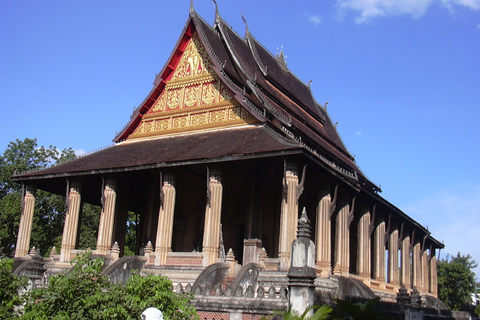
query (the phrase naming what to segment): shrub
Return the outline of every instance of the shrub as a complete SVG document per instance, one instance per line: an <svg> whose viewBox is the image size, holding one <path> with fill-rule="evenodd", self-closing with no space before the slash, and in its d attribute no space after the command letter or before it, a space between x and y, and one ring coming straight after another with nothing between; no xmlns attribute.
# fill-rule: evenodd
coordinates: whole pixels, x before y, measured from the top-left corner
<svg viewBox="0 0 480 320"><path fill-rule="evenodd" d="M53 319L57 320L66 319L116 319L121 320L138 319L142 311L148 307L156 307L162 311L166 320L184 320L197 317L195 309L189 303L191 296L186 294L176 294L171 289L171 283L166 277L150 275L144 277L137 274L132 275L125 285L111 283L108 278L101 275L103 262L102 258L91 259L91 252L75 260L76 263L71 270L50 278L48 287L34 290L30 292L24 309L25 313L21 319Z"/></svg>

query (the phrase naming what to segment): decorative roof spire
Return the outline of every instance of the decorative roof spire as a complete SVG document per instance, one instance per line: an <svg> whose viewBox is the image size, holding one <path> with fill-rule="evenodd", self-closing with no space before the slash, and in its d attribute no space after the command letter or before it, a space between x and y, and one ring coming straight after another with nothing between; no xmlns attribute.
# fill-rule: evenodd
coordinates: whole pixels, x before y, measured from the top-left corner
<svg viewBox="0 0 480 320"><path fill-rule="evenodd" d="M283 47L283 45L282 44L280 52L276 55L277 61L281 68L285 70L285 72L288 68L287 67L286 56L284 56Z"/></svg>
<svg viewBox="0 0 480 320"><path fill-rule="evenodd" d="M244 16L243 17L243 13L241 13L241 16L244 23L246 27L245 33L245 37L248 38L250 33L249 32L248 24Z"/></svg>
<svg viewBox="0 0 480 320"><path fill-rule="evenodd" d="M190 2L190 6L189 11L190 15L194 14L195 12L194 5L194 1L192 0Z"/></svg>
<svg viewBox="0 0 480 320"><path fill-rule="evenodd" d="M219 23L221 20L221 18L219 12L218 6L215 0L212 0L215 6L215 23Z"/></svg>

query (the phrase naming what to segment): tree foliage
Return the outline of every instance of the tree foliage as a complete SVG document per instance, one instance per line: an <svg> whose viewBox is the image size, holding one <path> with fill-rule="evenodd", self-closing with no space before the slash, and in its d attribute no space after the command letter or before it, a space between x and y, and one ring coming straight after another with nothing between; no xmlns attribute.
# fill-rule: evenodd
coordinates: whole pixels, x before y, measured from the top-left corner
<svg viewBox="0 0 480 320"><path fill-rule="evenodd" d="M48 287L36 289L29 293L25 307L25 312L21 319L123 319L138 319L142 311L149 307L156 307L162 311L166 320L183 320L197 318L195 309L189 303L191 296L187 294L176 294L171 289L172 284L166 277L153 275L143 276L134 273L128 280L126 285L112 283L101 274L103 262L102 258L91 259L91 253L87 251L85 255L78 258L74 266L70 271L51 278Z"/></svg>
<svg viewBox="0 0 480 320"><path fill-rule="evenodd" d="M459 252L456 257L451 257L447 256L446 259L439 260L438 265L438 290L439 298L451 309L457 310L465 304L471 304L472 300L472 294L475 293L475 274L472 270L478 265L472 260L470 255L463 256Z"/></svg>
<svg viewBox="0 0 480 320"><path fill-rule="evenodd" d="M21 197L22 185L11 181L11 176L17 173L42 169L55 164L73 159L76 157L72 147L61 151L53 146L46 147L38 145L36 139L17 140L10 143L4 153L0 155L0 226L0 247L6 255L12 256L14 252L21 213ZM37 189L35 210L32 224L31 245L36 247L43 254L47 254L52 246L60 247L63 230L65 207L65 196L56 195ZM83 207L83 221L79 248L95 248L97 231L100 212L100 208L86 204Z"/></svg>
<svg viewBox="0 0 480 320"><path fill-rule="evenodd" d="M272 319L295 320L321 320L328 319L329 315L332 313L333 309L327 304L320 306L308 306L301 316L290 309L285 312L278 312ZM308 314L313 308L317 310L309 317ZM268 319L266 316L261 319Z"/></svg>
<svg viewBox="0 0 480 320"><path fill-rule="evenodd" d="M361 320L366 319L373 320L377 319L380 320L384 320L393 319L384 316L382 312L376 310L375 305L381 300L378 297L373 299L367 300L364 302L359 302L355 303L345 300L338 299L334 299L336 303L336 307L338 312L334 319L344 319Z"/></svg>
<svg viewBox="0 0 480 320"><path fill-rule="evenodd" d="M9 255L13 255L21 212L21 194L22 186L12 182L11 176L17 173L36 170L48 167L50 165L75 158L74 150L70 148L60 151L54 146L45 147L37 145L37 139L28 139L22 140L17 140L10 143L2 155L0 155L0 224L3 228L0 231L0 246L5 254ZM40 251L45 253L49 247L59 240L63 223L63 213L65 205L62 197L45 192L39 191L36 196L37 203L32 230L31 244L39 247Z"/></svg>
<svg viewBox="0 0 480 320"><path fill-rule="evenodd" d="M18 277L16 274L12 273L13 260L6 257L0 257L0 319L10 319L14 317L14 310L15 306L19 306L21 303L21 299L18 293L18 290L26 286L26 279Z"/></svg>

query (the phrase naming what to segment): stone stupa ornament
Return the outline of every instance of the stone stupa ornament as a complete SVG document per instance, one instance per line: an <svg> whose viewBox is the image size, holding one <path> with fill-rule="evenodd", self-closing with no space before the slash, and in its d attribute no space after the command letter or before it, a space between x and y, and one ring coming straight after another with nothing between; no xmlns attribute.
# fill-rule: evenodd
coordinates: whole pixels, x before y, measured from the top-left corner
<svg viewBox="0 0 480 320"><path fill-rule="evenodd" d="M303 314L307 307L312 306L314 301L314 281L316 277L316 273L314 268L315 260L315 244L310 238L310 222L307 216L305 207L298 222L297 237L292 243L291 252L291 264L287 276L289 280L289 307L295 312L299 314ZM314 313L312 311L307 314L310 316Z"/></svg>

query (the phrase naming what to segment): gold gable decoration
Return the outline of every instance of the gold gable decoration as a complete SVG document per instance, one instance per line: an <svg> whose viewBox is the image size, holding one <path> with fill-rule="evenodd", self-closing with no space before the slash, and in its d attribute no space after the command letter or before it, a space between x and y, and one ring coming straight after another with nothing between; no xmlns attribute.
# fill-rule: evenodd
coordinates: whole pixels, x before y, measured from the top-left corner
<svg viewBox="0 0 480 320"><path fill-rule="evenodd" d="M218 78L213 69L213 65L197 34L194 33L187 46L171 78L167 83L164 90L144 117L134 132L130 135L129 139L135 138L152 137L164 135L243 125L258 122L249 112L242 108L234 98L233 94Z"/></svg>
<svg viewBox="0 0 480 320"><path fill-rule="evenodd" d="M214 76L213 64L209 58L207 53L204 47L199 38L198 34L195 32L189 42L185 50L175 71L174 72L171 80L183 79L184 78L200 76L209 74Z"/></svg>

